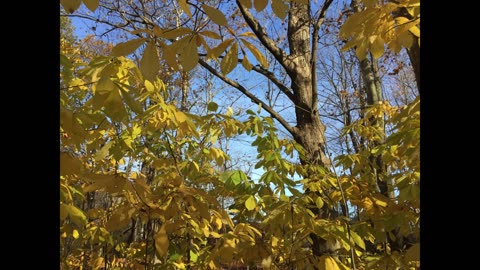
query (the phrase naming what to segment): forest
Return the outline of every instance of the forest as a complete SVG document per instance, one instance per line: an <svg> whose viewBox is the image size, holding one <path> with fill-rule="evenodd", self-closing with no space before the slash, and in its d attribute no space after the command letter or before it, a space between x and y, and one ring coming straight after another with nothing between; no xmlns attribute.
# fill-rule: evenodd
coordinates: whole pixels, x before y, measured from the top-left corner
<svg viewBox="0 0 480 270"><path fill-rule="evenodd" d="M60 0L59 10L60 54L60 186L59 269L219 269L412 270L420 268L420 0Z"/></svg>

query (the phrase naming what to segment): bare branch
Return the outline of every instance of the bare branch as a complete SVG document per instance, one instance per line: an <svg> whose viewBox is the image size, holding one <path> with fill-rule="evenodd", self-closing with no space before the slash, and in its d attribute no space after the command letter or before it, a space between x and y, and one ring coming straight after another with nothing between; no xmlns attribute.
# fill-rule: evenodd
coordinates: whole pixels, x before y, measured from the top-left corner
<svg viewBox="0 0 480 270"><path fill-rule="evenodd" d="M262 45L266 47L267 49L286 70L290 70L287 64L288 59L284 51L279 48L276 44L267 34L259 23L250 12L241 5L238 0L236 2L236 3L246 22L262 44Z"/></svg>
<svg viewBox="0 0 480 270"><path fill-rule="evenodd" d="M280 81L277 79L273 73L265 69L255 66L253 66L252 69L253 70L256 72L261 74L267 78L278 87L280 91L286 95L291 101L294 101L294 97L292 91L287 87Z"/></svg>
<svg viewBox="0 0 480 270"><path fill-rule="evenodd" d="M294 134L294 128L288 124L289 123L272 108L266 104L266 103L259 99L244 87L237 82L230 79L216 70L208 64L202 59L199 59L199 63L210 72L214 75L219 78L226 83L235 88L250 99L254 103L262 106L262 108L266 111L275 119L292 135Z"/></svg>
<svg viewBox="0 0 480 270"><path fill-rule="evenodd" d="M318 90L316 74L316 57L318 45L319 37L319 30L323 22L328 8L334 0L326 0L313 27L312 40L312 54L311 61L310 66L311 64L312 80L312 104L316 104L318 97L317 92L318 94Z"/></svg>

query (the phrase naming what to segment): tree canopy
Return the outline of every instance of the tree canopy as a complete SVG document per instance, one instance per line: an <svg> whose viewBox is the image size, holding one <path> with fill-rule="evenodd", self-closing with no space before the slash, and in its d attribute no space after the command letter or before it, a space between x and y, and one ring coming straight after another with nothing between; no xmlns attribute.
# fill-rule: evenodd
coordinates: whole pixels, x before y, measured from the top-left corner
<svg viewBox="0 0 480 270"><path fill-rule="evenodd" d="M60 269L237 269L247 266L256 269L420 269L420 98L419 94L420 0L337 0L236 0L61 0L60 87ZM79 39L73 22L82 21L90 33Z"/></svg>

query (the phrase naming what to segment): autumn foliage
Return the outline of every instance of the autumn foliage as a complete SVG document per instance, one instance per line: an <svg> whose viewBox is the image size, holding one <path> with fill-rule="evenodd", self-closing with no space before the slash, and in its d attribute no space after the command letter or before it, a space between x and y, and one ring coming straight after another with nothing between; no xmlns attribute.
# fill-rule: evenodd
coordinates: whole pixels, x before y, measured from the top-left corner
<svg viewBox="0 0 480 270"><path fill-rule="evenodd" d="M388 269L420 269L420 229L420 96L403 105L392 105L388 100L360 108L357 118L341 127L338 140L348 140L352 134L360 141L358 149L329 156L331 165L306 162L308 151L295 138L281 135L282 126L273 111L265 114L266 103L253 101L258 109L245 109L241 116L231 107L207 100L201 109L194 111L183 108L171 91L182 86L168 83L177 74L195 73L202 67L220 76L226 76L242 65L242 72L267 72L273 61L268 52L260 46L257 32L239 24L230 13L240 14L235 3L218 5L218 1L197 1L171 0L186 22L197 20L194 29L188 23L165 27L150 21L132 33L128 39L113 43L90 36L78 41L62 32L60 49L60 269L219 269L237 266L268 269ZM417 0L381 1L363 0L361 12L344 13L338 39L344 41L342 54L352 49L359 61L369 57L374 60L420 43L419 16L421 4ZM222 145L222 141L233 140L241 136L247 138L257 155L252 165L263 173L258 178L241 169L226 166L233 158ZM268 11L279 21L288 19L290 6L311 4L305 0L244 0L237 3L256 16ZM88 0L60 0L67 14L74 14L83 5L92 12L107 6L110 1ZM312 252L312 235L318 236L329 249L319 257ZM379 191L378 180L389 184L387 195ZM335 215L327 217L321 216L322 209L331 209ZM411 17L399 16L399 10L405 10ZM156 1L141 1L146 5Z"/></svg>

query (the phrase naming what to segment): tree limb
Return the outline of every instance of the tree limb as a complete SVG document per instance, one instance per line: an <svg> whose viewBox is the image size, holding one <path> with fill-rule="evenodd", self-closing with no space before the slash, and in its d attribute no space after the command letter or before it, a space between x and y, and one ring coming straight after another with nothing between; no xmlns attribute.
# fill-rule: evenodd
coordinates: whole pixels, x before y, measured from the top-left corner
<svg viewBox="0 0 480 270"><path fill-rule="evenodd" d="M236 2L239 9L242 14L244 19L251 29L256 36L259 40L275 58L287 71L290 69L287 63L288 59L284 51L279 48L273 40L269 38L267 34L259 23L248 10L243 7L238 0Z"/></svg>
<svg viewBox="0 0 480 270"><path fill-rule="evenodd" d="M261 105L264 110L266 111L275 119L292 135L294 134L294 128L288 124L288 122L273 109L264 102L259 99L244 87L237 82L230 79L216 70L208 64L202 59L199 59L199 63L210 72L214 75L219 78L226 83L233 87L237 89L243 94L249 98L252 102L258 105Z"/></svg>
<svg viewBox="0 0 480 270"><path fill-rule="evenodd" d="M311 53L312 53L310 66L311 64L312 84L312 104L316 104L318 97L318 90L316 74L316 57L319 39L319 30L323 22L328 8L334 0L326 0L313 27L312 40L312 46Z"/></svg>
<svg viewBox="0 0 480 270"><path fill-rule="evenodd" d="M294 101L294 97L292 92L291 92L290 88L286 87L283 83L278 80L273 73L265 69L255 66L253 66L252 69L253 70L258 73L261 74L267 78L278 87L280 91L286 95L291 101Z"/></svg>

